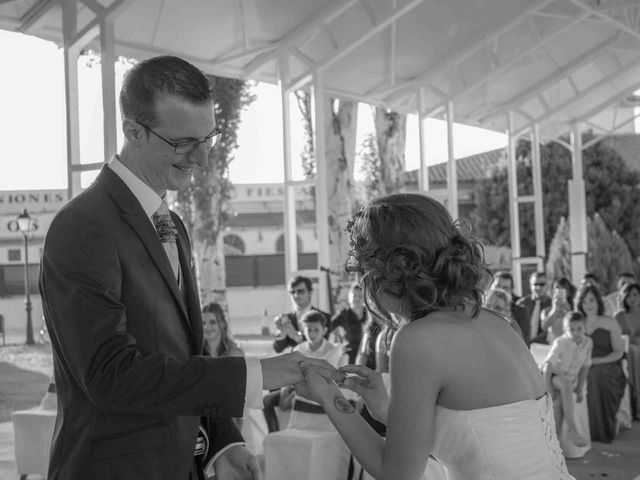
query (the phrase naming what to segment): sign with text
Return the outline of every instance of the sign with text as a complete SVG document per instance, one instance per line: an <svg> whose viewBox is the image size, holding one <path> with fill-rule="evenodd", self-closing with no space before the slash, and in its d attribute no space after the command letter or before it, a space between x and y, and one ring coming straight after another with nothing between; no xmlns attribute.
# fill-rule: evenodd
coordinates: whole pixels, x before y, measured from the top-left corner
<svg viewBox="0 0 640 480"><path fill-rule="evenodd" d="M63 206L67 200L67 190L19 190L17 191L0 191L0 215L11 214L18 215L26 208L29 213L55 212Z"/></svg>

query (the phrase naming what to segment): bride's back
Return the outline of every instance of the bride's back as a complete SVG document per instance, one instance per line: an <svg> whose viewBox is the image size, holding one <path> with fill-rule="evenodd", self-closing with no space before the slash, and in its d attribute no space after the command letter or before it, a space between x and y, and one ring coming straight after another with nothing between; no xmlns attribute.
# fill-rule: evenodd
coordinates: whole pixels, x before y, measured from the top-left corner
<svg viewBox="0 0 640 480"><path fill-rule="evenodd" d="M403 327L411 330L411 336L423 339L425 361L437 362L436 368L446 372L437 404L446 408L457 410L472 410L539 398L545 393L543 378L519 333L503 318L490 311L482 309L475 319L461 309L434 312ZM393 348L403 348L401 344Z"/></svg>

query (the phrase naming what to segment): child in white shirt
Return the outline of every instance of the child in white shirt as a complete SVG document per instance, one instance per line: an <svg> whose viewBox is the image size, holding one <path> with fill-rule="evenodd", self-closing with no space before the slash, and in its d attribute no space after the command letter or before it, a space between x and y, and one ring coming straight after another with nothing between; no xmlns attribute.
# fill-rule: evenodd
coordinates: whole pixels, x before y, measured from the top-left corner
<svg viewBox="0 0 640 480"><path fill-rule="evenodd" d="M581 403L584 398L584 387L591 362L592 340L586 334L586 318L581 312L569 311L563 318L563 335L554 340L543 366L547 389L552 396L555 408L556 431L560 433L563 417L567 422L568 430L567 435L569 440L577 446L585 446L588 441L578 433L574 413L575 408L573 393L576 393L576 402Z"/></svg>

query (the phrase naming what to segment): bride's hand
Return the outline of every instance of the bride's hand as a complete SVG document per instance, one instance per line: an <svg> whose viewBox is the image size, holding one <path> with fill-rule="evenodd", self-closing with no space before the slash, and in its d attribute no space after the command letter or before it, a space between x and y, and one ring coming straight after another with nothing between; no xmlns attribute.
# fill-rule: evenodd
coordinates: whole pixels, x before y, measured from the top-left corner
<svg viewBox="0 0 640 480"><path fill-rule="evenodd" d="M316 402L322 405L323 399L335 396L336 393L340 393L339 389L333 381L327 380L314 371L312 367L305 361L300 361L299 364L305 378L305 382L296 384L295 387L297 394L302 397Z"/></svg>
<svg viewBox="0 0 640 480"><path fill-rule="evenodd" d="M340 386L350 390L361 396L373 418L385 424L386 424L389 401L389 397L388 392L381 374L367 367L359 365L346 365L338 369L342 373L351 374L347 378Z"/></svg>

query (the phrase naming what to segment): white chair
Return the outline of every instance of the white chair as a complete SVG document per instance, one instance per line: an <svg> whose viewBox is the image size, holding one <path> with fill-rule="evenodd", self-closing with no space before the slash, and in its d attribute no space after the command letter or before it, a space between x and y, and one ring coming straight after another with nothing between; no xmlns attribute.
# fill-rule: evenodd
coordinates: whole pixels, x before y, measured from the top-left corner
<svg viewBox="0 0 640 480"><path fill-rule="evenodd" d="M45 395L40 405L32 409L13 412L12 419L14 428L16 469L22 480L29 475L39 475L46 478L48 471L51 444L57 412L57 396L51 390Z"/></svg>
<svg viewBox="0 0 640 480"><path fill-rule="evenodd" d="M566 458L581 458L591 449L590 430L587 404L586 399L586 390L584 400L580 403L575 402L575 393L574 395L575 411L575 420L578 433L587 440L587 445L583 447L575 446L567 437L567 433L568 429L566 421L563 421L560 432L557 432L559 440L563 453ZM530 350L537 365L541 368L550 349L550 345L535 343L530 344Z"/></svg>
<svg viewBox="0 0 640 480"><path fill-rule="evenodd" d="M295 429L289 429L268 434L264 441L265 480L343 480L347 478L349 458L349 451L337 431L315 431Z"/></svg>

